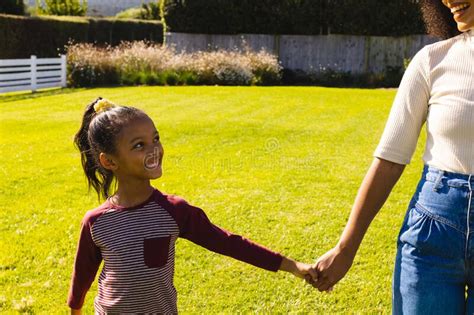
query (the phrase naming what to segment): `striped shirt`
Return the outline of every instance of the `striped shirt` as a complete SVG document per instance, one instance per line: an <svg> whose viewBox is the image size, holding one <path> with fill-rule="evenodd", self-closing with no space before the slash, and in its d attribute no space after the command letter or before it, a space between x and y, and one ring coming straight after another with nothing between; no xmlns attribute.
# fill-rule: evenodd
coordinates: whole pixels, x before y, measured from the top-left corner
<svg viewBox="0 0 474 315"><path fill-rule="evenodd" d="M98 279L98 293L94 301L95 312L99 314L118 313L177 313L177 294L173 283L175 248L175 243L178 237L185 238L212 251L229 256L267 270L278 271L282 260L282 256L243 237L235 235L212 224L202 210L189 204L181 198L154 190L153 194L143 204L127 208L111 204L108 200L96 209L87 212L81 224L81 230L68 299L68 306L74 309L82 308L86 294L93 282L102 259L105 263Z"/></svg>

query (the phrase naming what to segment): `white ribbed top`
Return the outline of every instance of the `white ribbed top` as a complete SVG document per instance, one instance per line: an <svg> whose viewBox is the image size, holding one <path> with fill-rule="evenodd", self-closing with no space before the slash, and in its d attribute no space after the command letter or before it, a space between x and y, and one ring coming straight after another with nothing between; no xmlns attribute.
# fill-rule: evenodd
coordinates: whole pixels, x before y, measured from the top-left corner
<svg viewBox="0 0 474 315"><path fill-rule="evenodd" d="M448 171L466 174L474 174L474 28L467 32L446 40L425 46L414 56L403 77L396 96L384 131L374 156L400 164L408 164L413 156L422 126L426 121L427 138L423 160L427 164Z"/></svg>

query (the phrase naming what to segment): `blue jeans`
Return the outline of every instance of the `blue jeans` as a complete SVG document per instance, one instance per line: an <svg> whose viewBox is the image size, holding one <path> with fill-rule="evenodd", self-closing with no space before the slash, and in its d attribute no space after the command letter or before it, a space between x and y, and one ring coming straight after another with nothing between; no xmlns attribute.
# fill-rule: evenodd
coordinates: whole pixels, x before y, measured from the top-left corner
<svg viewBox="0 0 474 315"><path fill-rule="evenodd" d="M392 314L474 314L474 203L473 198L474 176L448 172L429 166L425 166L417 189L410 202L397 242L397 253L393 281Z"/></svg>

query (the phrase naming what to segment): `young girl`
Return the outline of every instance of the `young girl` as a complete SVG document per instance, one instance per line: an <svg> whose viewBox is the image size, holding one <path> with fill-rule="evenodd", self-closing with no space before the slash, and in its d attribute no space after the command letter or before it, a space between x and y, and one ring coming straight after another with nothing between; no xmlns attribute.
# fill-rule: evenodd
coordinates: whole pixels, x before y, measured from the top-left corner
<svg viewBox="0 0 474 315"><path fill-rule="evenodd" d="M179 197L162 193L150 185L150 180L162 176L163 149L158 132L152 120L142 111L133 107L115 105L105 99L99 98L86 107L81 127L73 140L81 153L82 165L89 184L107 201L95 209L87 212L83 219L68 299L68 304L73 314L80 314L86 294L94 279L103 258L104 265L98 280L98 294L94 300L95 312L100 314L113 313L177 313L177 295L173 282L176 238L182 237L213 251L271 271L284 270L304 279L316 281L317 275L310 265L294 261L242 237L231 233L212 224L202 210L189 204ZM113 195L108 195L114 178L118 187Z"/></svg>

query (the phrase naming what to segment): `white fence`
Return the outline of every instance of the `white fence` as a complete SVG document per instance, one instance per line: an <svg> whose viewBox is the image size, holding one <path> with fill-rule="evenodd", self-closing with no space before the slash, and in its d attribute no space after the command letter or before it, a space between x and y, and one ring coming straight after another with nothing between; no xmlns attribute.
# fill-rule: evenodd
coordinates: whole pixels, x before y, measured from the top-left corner
<svg viewBox="0 0 474 315"><path fill-rule="evenodd" d="M29 90L35 91L40 88L59 87L66 87L66 56L62 54L60 58L37 58L33 56L29 59L0 59L0 93L16 91Z"/></svg>

